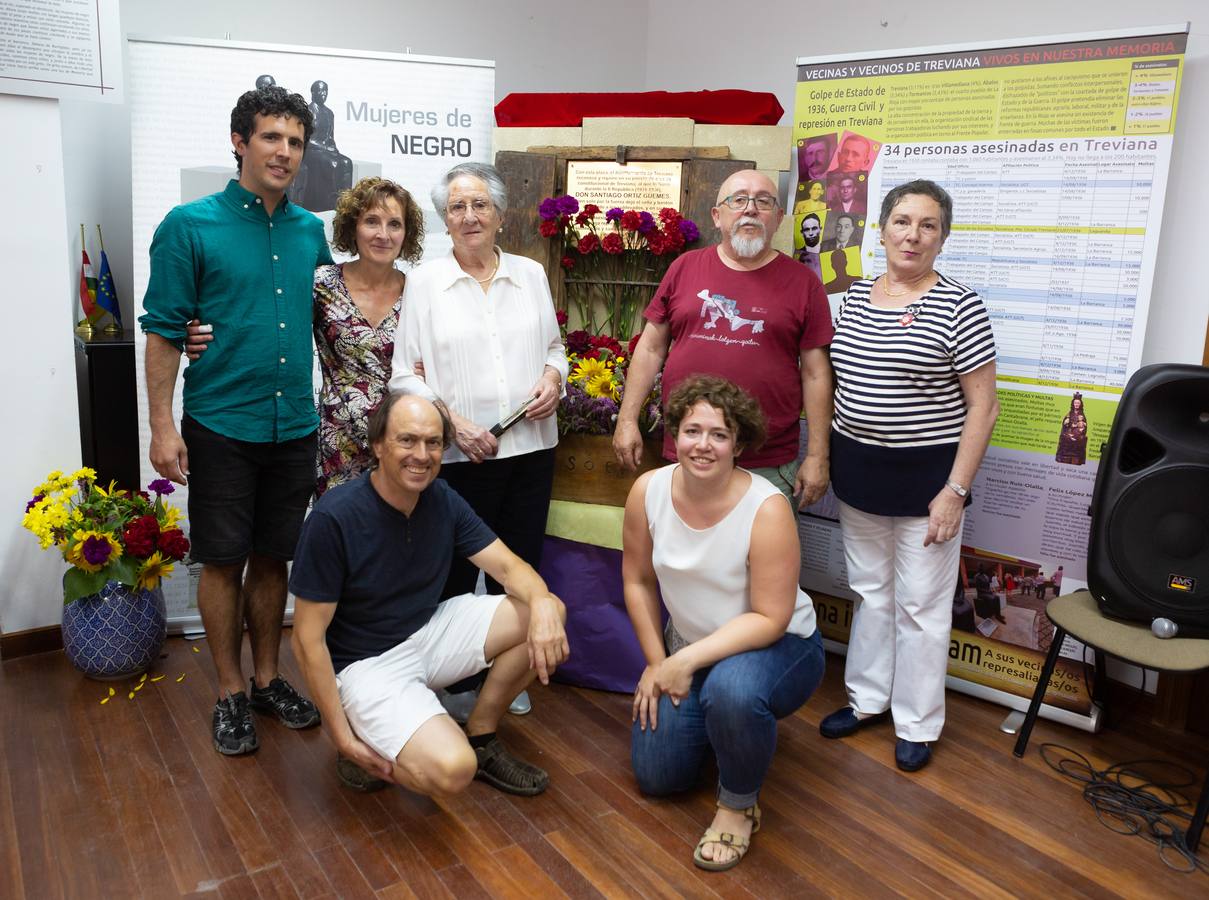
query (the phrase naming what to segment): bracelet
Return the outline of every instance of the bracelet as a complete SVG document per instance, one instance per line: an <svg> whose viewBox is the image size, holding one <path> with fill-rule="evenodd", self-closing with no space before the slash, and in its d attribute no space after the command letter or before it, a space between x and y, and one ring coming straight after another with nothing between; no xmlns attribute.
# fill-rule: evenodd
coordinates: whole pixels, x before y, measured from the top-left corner
<svg viewBox="0 0 1209 900"><path fill-rule="evenodd" d="M951 490L961 498L966 498L969 493L969 489L951 479L945 481L945 486Z"/></svg>

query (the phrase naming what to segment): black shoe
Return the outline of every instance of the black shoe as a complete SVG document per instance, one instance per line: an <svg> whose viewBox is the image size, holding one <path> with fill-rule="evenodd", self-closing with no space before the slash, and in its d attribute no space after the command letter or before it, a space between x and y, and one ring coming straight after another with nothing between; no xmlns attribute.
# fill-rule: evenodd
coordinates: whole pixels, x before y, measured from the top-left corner
<svg viewBox="0 0 1209 900"><path fill-rule="evenodd" d="M249 701L247 695L241 691L218 701L214 709L212 722L214 745L218 752L225 755L241 755L255 751L258 747L258 740L249 708Z"/></svg>
<svg viewBox="0 0 1209 900"><path fill-rule="evenodd" d="M895 755L897 767L901 770L908 772L918 771L927 765L930 760L931 752L929 743L923 742L916 742L899 738L896 743Z"/></svg>
<svg viewBox="0 0 1209 900"><path fill-rule="evenodd" d="M282 676L276 676L266 688L258 688L252 678L250 692L250 705L255 711L274 716L287 727L293 729L301 729L311 727L319 723L320 715L315 705L309 700L301 695Z"/></svg>
<svg viewBox="0 0 1209 900"><path fill-rule="evenodd" d="M860 718L851 707L845 707L826 716L820 723L819 729L822 736L826 738L833 739L846 737L866 726L882 720L888 716L886 712Z"/></svg>
<svg viewBox="0 0 1209 900"><path fill-rule="evenodd" d="M336 764L337 775L342 784L351 789L364 793L369 793L386 788L389 784L385 780L375 777L351 760L338 754Z"/></svg>

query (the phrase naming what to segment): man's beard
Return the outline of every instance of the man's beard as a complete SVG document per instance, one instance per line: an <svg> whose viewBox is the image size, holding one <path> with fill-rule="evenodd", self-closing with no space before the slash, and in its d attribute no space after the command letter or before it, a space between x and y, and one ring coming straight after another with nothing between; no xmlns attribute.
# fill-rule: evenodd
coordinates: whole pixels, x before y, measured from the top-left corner
<svg viewBox="0 0 1209 900"><path fill-rule="evenodd" d="M816 234L810 237L804 236L804 245L810 249L819 245L821 236L820 234Z"/></svg>
<svg viewBox="0 0 1209 900"><path fill-rule="evenodd" d="M757 219L748 218L739 220L732 228L730 238L730 246L736 257L743 259L753 259L759 257L767 247L767 232L763 222ZM760 226L761 235L753 237L744 237L739 234L741 228L748 224Z"/></svg>

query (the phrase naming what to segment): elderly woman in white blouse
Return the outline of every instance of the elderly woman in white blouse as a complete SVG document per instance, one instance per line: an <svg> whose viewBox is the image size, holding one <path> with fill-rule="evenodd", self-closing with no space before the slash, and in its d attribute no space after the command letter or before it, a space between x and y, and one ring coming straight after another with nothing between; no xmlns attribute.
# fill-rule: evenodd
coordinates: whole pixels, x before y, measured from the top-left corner
<svg viewBox="0 0 1209 900"><path fill-rule="evenodd" d="M530 259L502 252L495 243L507 205L506 187L494 166L466 162L451 169L431 192L434 207L444 220L454 246L449 254L426 263L409 275L404 294L403 312L395 339L391 389L443 400L456 427L456 444L446 451L440 475L466 500L499 538L535 569L539 566L552 485L557 428L555 413L569 369L544 268ZM467 561L455 558L444 596L473 592L479 571ZM520 420L497 435L491 430L527 402ZM487 591L501 594L504 588L488 576Z"/></svg>

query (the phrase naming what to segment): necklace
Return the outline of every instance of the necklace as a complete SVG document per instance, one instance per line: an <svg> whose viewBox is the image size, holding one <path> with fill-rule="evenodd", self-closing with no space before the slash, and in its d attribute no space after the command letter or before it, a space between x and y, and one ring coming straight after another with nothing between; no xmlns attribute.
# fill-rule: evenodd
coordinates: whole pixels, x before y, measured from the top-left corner
<svg viewBox="0 0 1209 900"><path fill-rule="evenodd" d="M495 263L489 275L482 279L473 279L480 285L491 282L490 281L494 278L499 267L499 256L495 254Z"/></svg>
<svg viewBox="0 0 1209 900"><path fill-rule="evenodd" d="M932 276L933 272L930 272L925 275L917 279L909 286L900 291L894 292L890 290L888 276L884 274L882 277L882 289L884 294L888 297L895 298L903 296L916 290L919 283Z"/></svg>

